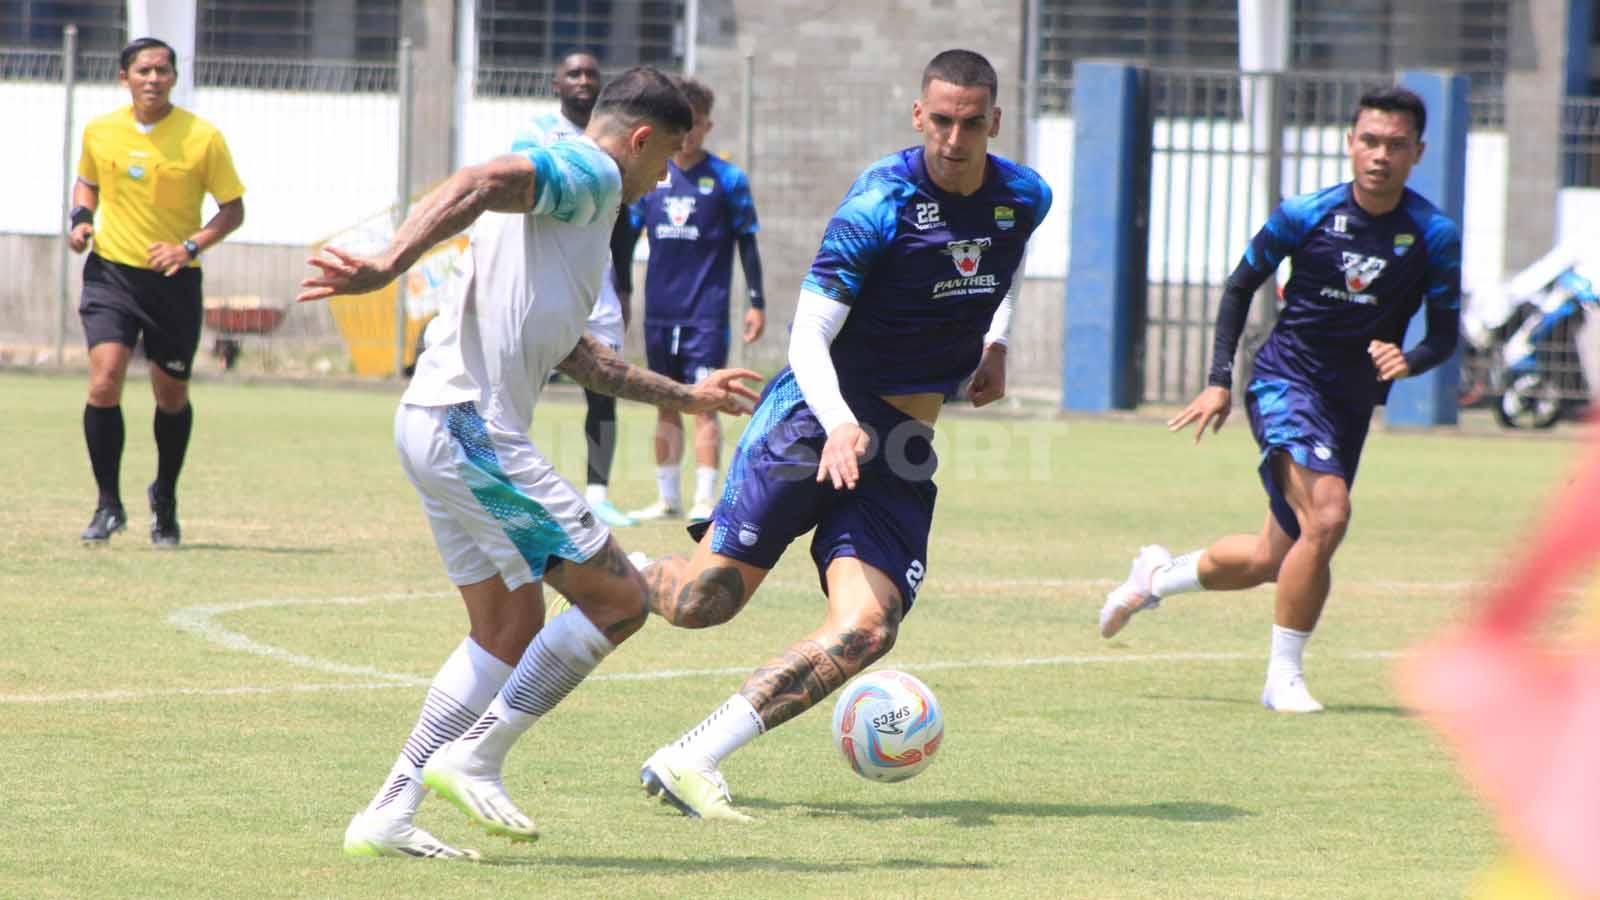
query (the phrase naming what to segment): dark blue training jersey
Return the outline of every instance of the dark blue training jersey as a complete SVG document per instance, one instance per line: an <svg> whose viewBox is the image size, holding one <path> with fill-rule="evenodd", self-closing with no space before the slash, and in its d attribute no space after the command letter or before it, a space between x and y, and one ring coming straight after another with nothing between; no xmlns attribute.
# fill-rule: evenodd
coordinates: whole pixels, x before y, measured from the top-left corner
<svg viewBox="0 0 1600 900"><path fill-rule="evenodd" d="M741 168L711 154L685 172L669 161L669 184L643 197L629 209L635 227L643 229L649 242L650 255L646 273L645 326L688 324L726 328L729 321L729 299L734 248L740 236L757 232L759 227L748 180Z"/></svg>
<svg viewBox="0 0 1600 900"><path fill-rule="evenodd" d="M1459 227L1423 197L1407 188L1398 207L1380 216L1369 215L1356 202L1349 182L1283 201L1252 240L1243 260L1264 282L1286 256L1292 260L1292 274L1285 286L1277 324L1256 357L1254 375L1288 378L1341 392L1351 402L1382 402L1388 384L1378 381L1367 348L1372 339L1401 345L1409 322L1425 301L1433 311L1459 310L1461 252Z"/></svg>
<svg viewBox="0 0 1600 900"><path fill-rule="evenodd" d="M1050 209L1052 192L1036 171L990 154L984 182L974 195L960 196L944 192L927 175L921 147L912 147L877 161L855 181L826 228L819 251L803 283L805 288L852 307L830 350L842 390L889 395L929 392L948 394L976 368L994 311L1009 289L1030 235Z"/></svg>

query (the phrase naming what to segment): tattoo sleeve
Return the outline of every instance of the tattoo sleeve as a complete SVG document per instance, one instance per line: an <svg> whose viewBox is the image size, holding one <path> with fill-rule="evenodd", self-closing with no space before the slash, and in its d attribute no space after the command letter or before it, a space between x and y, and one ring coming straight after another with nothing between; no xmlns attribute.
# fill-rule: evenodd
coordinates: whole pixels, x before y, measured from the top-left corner
<svg viewBox="0 0 1600 900"><path fill-rule="evenodd" d="M505 156L457 171L413 207L391 241L390 248L395 272L404 272L428 249L464 230L486 211L525 212L533 208L535 177L533 165L521 156Z"/></svg>
<svg viewBox="0 0 1600 900"><path fill-rule="evenodd" d="M651 371L629 364L585 332L571 353L556 368L584 387L597 393L650 404L669 411L682 411L692 398L689 387Z"/></svg>
<svg viewBox="0 0 1600 900"><path fill-rule="evenodd" d="M644 575L648 589L649 603L653 612L677 627L702 628L722 624L732 619L742 608L747 599L743 578L737 568L722 566L711 567L692 579L688 577L689 563L680 557L670 556L658 560L646 569Z"/></svg>
<svg viewBox="0 0 1600 900"><path fill-rule="evenodd" d="M826 644L813 640L803 640L787 648L781 655L753 673L739 691L759 713L765 728L769 730L811 708L867 666L884 656L893 646L902 614L899 594L879 598L879 614L829 637Z"/></svg>

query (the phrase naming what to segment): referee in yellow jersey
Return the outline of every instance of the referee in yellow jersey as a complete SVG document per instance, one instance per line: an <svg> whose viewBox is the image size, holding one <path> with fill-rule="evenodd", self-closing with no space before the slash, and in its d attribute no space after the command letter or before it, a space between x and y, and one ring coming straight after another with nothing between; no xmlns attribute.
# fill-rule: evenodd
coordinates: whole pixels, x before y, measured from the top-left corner
<svg viewBox="0 0 1600 900"><path fill-rule="evenodd" d="M176 485L192 431L193 413L187 390L203 319L202 275L197 258L244 222L243 189L222 134L210 124L169 101L177 77L175 52L167 43L148 37L133 41L120 53L119 82L129 90L132 105L92 120L85 129L81 161L73 190L69 244L75 253L94 245L85 263L79 312L89 350L90 386L82 424L99 496L96 510L81 539L100 544L127 526L119 481L125 431L120 401L133 349L142 333L155 401L154 436L158 453L157 474L146 493L152 510L151 540L158 546L176 546L181 538L176 512ZM201 206L207 192L220 204L217 214L201 228Z"/></svg>

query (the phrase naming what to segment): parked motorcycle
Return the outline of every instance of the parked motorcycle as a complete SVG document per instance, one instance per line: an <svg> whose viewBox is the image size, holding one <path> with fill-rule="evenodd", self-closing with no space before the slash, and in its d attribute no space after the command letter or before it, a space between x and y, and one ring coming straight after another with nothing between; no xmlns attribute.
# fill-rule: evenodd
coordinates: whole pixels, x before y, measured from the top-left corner
<svg viewBox="0 0 1600 900"><path fill-rule="evenodd" d="M1564 418L1580 417L1589 402L1589 387L1584 377L1576 337L1588 314L1600 311L1600 258L1586 257L1576 247L1564 244L1522 271L1499 289L1473 295L1462 317L1463 352L1461 404L1467 406L1487 402L1502 427L1548 429Z"/></svg>

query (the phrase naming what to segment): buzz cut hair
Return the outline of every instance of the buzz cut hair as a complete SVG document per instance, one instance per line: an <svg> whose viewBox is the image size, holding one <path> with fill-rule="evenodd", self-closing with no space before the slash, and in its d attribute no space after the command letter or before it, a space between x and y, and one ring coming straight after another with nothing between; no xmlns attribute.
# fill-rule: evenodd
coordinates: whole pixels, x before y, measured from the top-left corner
<svg viewBox="0 0 1600 900"><path fill-rule="evenodd" d="M694 122L693 111L688 100L671 78L653 67L639 66L624 71L606 85L597 98L593 115L613 118L628 129L645 121L685 134L692 129Z"/></svg>
<svg viewBox="0 0 1600 900"><path fill-rule="evenodd" d="M937 80L961 87L986 87L989 91L992 102L997 99L998 87L998 76L993 66L983 55L971 50L959 49L950 49L937 54L926 66L923 72L921 88L925 94L931 81Z"/></svg>
<svg viewBox="0 0 1600 900"><path fill-rule="evenodd" d="M171 67L176 72L177 68L176 53L172 46L159 39L146 36L134 40L129 43L119 52L119 71L126 72L140 53L148 49L163 49L167 51Z"/></svg>
<svg viewBox="0 0 1600 900"><path fill-rule="evenodd" d="M1416 132L1416 136L1420 140L1424 132L1426 123L1426 111L1424 102L1419 95L1408 89L1398 86L1387 86L1366 91L1360 98L1351 120L1351 126L1354 128L1363 110L1369 109L1391 113L1407 113L1412 117Z"/></svg>
<svg viewBox="0 0 1600 900"><path fill-rule="evenodd" d="M695 112L703 116L709 116L713 109L715 97L713 90L705 84L691 77L686 76L675 79L675 82Z"/></svg>

